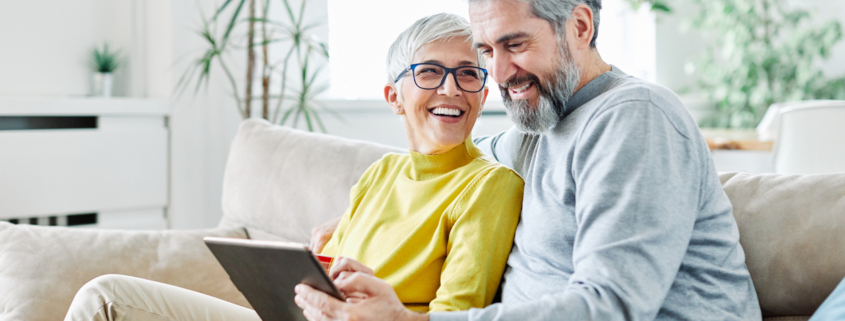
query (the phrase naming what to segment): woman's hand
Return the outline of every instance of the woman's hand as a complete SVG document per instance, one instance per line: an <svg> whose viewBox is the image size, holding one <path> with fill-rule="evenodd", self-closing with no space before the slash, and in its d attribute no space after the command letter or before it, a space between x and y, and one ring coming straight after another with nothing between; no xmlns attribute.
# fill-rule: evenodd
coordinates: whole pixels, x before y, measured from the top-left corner
<svg viewBox="0 0 845 321"><path fill-rule="evenodd" d="M310 248L313 253L318 254L321 252L327 243L331 238L339 223L342 217L337 217L312 229L311 233Z"/></svg>

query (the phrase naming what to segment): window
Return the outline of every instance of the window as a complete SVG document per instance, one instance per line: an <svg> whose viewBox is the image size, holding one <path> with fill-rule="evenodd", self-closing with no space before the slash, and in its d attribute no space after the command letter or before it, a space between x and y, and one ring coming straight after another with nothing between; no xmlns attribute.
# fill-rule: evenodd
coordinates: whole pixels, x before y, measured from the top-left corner
<svg viewBox="0 0 845 321"><path fill-rule="evenodd" d="M386 56L388 48L400 33L420 18L442 12L455 13L468 19L467 2L456 0L429 0L423 1L401 0L329 0L328 5L329 22L330 74L332 82L329 97L341 99L383 99L382 89L387 80L386 71ZM624 0L604 0L597 46L604 60L617 66L629 74L651 81L655 79L655 27L653 14L644 6L635 13ZM501 100L500 95L491 87L490 100Z"/></svg>

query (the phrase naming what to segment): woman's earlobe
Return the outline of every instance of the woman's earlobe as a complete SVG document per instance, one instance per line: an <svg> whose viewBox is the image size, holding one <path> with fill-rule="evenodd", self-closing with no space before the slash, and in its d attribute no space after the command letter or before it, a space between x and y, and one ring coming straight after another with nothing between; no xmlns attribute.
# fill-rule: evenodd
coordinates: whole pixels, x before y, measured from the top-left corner
<svg viewBox="0 0 845 321"><path fill-rule="evenodd" d="M385 85L384 90L385 99L388 104L394 113L398 115L404 115L404 110L401 105L398 98L395 85L389 83Z"/></svg>

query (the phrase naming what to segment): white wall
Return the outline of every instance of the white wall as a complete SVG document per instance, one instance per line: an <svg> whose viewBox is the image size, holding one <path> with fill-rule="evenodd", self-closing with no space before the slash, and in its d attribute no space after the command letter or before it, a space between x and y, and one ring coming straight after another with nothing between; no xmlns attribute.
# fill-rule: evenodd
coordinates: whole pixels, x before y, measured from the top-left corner
<svg viewBox="0 0 845 321"><path fill-rule="evenodd" d="M171 105L171 223L174 228L195 228L215 226L222 214L220 205L223 173L230 143L241 120L229 95L229 88L217 68L207 91L197 95L187 94L177 101L171 94L172 89L188 62L184 57L196 57L202 47L202 39L193 32L199 24L200 5L208 14L212 5L220 2L193 0L30 0L26 1L0 1L0 96L82 96L88 93L90 72L87 66L88 53L94 45L107 41L124 51L129 63L117 75L116 95L168 100ZM676 14L660 18L657 30L657 81L674 89L693 83L683 72L683 65L688 57L699 53L702 47L694 36L678 34L677 27L681 17L690 11L678 6ZM330 133L353 138L366 139L404 147L404 133L400 119L375 105L363 112L352 109L342 110L346 124L325 116ZM794 1L803 5L816 5L821 16L845 18L845 4L840 0ZM477 135L488 134L509 127L503 116L481 118ZM834 52L837 58L828 64L831 76L845 74L845 43ZM327 0L310 0L309 19L325 18ZM234 57L231 68L240 81L244 76L244 58ZM328 31L322 28L318 33L327 39Z"/></svg>
<svg viewBox="0 0 845 321"><path fill-rule="evenodd" d="M0 68L0 95L31 95L46 96L85 95L88 90L89 70L86 65L89 51L96 45L106 41L122 47L127 43L118 40L128 39L124 29L107 28L112 17L125 16L125 12L114 7L122 5L123 1L113 3L103 0L57 1L52 0L35 0L31 1L0 1L0 56L2 60Z"/></svg>

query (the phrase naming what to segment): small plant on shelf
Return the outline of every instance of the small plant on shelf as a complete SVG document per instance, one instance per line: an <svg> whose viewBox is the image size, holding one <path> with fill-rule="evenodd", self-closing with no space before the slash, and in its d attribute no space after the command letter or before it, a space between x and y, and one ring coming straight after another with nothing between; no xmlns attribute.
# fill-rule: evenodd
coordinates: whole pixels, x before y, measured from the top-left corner
<svg viewBox="0 0 845 321"><path fill-rule="evenodd" d="M119 59L120 51L110 50L108 43L103 43L102 49L95 47L91 52L91 58L92 68L99 73L111 73L120 67L121 63Z"/></svg>
<svg viewBox="0 0 845 321"><path fill-rule="evenodd" d="M121 66L120 52L109 48L108 43L104 43L102 48L96 47L92 49L90 65L94 72L92 76L92 95L102 97L111 97L113 86L113 72Z"/></svg>

